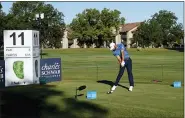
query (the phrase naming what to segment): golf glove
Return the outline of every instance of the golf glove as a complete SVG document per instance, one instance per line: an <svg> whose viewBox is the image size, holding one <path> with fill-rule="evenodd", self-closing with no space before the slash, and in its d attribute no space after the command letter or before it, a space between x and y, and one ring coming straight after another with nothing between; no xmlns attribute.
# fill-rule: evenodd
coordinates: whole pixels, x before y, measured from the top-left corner
<svg viewBox="0 0 185 118"><path fill-rule="evenodd" d="M125 62L123 60L121 63L122 68L125 64Z"/></svg>

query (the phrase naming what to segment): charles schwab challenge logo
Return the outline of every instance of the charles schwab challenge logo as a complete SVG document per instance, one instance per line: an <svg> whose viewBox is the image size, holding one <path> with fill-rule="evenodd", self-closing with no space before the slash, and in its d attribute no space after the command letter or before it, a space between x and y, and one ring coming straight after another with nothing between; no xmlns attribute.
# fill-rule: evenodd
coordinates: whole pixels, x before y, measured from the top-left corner
<svg viewBox="0 0 185 118"><path fill-rule="evenodd" d="M59 63L55 63L50 65L46 63L41 67L41 77L60 77L60 64Z"/></svg>

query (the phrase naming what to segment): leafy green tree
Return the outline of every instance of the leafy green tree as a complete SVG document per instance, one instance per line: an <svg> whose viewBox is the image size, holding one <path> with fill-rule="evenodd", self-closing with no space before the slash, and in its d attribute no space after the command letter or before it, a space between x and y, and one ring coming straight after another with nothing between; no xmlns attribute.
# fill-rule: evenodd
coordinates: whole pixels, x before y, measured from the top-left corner
<svg viewBox="0 0 185 118"><path fill-rule="evenodd" d="M148 45L146 46L153 45L156 47L157 47L161 46L162 42L163 34L161 24L160 26L156 20L149 20L148 27L148 33L146 35L148 34L149 42L148 40Z"/></svg>
<svg viewBox="0 0 185 118"><path fill-rule="evenodd" d="M126 18L122 17L120 19L120 24L123 25L125 24L125 19Z"/></svg>
<svg viewBox="0 0 185 118"><path fill-rule="evenodd" d="M83 12L76 15L76 19L75 17L70 25L70 29L72 30L71 37L72 39L77 38L80 46L83 47L83 44L86 44L89 48L93 42L93 41L97 39L98 28L97 30L98 26L99 28L98 24L100 20L100 12L98 10L94 9L85 9Z"/></svg>
<svg viewBox="0 0 185 118"><path fill-rule="evenodd" d="M135 44L136 42L139 47L143 47L144 45L144 40L147 40L146 36L147 37L146 35L147 33L146 34L148 26L147 21L144 22L140 24L140 25L134 33L133 37Z"/></svg>
<svg viewBox="0 0 185 118"><path fill-rule="evenodd" d="M164 45L168 46L172 44L172 43L177 41L178 40L182 39L184 36L182 28L182 24L178 24L177 22L177 18L174 13L164 10L162 10L157 13L154 14L151 19L148 20L141 24L137 31L135 32L134 36L134 40L136 41L144 47L144 45L146 46L153 45L156 47L162 46Z"/></svg>
<svg viewBox="0 0 185 118"><path fill-rule="evenodd" d="M175 26L178 26L177 23L178 18L177 18L173 12L165 10L161 10L157 13L156 13L153 15L151 20L156 20L161 27L162 28L163 36L162 40L162 44L167 46L169 42L170 43L172 42L175 41L175 38L172 38L172 34L173 35L171 31L172 31Z"/></svg>
<svg viewBox="0 0 185 118"><path fill-rule="evenodd" d="M5 30L6 24L6 18L5 20L6 15L2 10L2 6L0 2L0 22L1 20L0 25L0 46L4 45L3 44L3 30Z"/></svg>
<svg viewBox="0 0 185 118"><path fill-rule="evenodd" d="M178 42L176 43L180 44L180 40L184 38L183 25L180 23L175 25L170 29L170 33L169 42Z"/></svg>
<svg viewBox="0 0 185 118"><path fill-rule="evenodd" d="M134 35L134 39L137 40L137 41L140 45L141 46L143 47L145 46L149 47L148 46L152 45L156 47L160 46L162 37L162 34L163 36L161 26L156 22L158 21L153 20L149 20L144 22L143 22L139 27L137 31L136 31Z"/></svg>
<svg viewBox="0 0 185 118"><path fill-rule="evenodd" d="M100 30L101 34L100 36L101 40L99 42L101 41L100 45L104 44L103 43L103 41L109 42L115 39L115 36L119 33L118 30L119 32L120 20L120 16L121 12L117 10L112 10L105 8L101 11L101 20L102 24L101 25L102 29ZM113 31L112 30L112 29L116 31L115 32Z"/></svg>
<svg viewBox="0 0 185 118"><path fill-rule="evenodd" d="M120 23L120 11L116 10L110 10L105 8L100 12L99 10L95 9L85 9L83 12L76 15L76 19L75 17L70 25L70 29L72 30L71 37L70 35L71 39L73 38L77 38L80 46L83 46L83 44L87 44L88 47L92 45L92 43L95 43L97 47L101 47L102 46L104 41L109 41L113 40L115 36L118 31ZM113 29L117 30L116 31L115 35L112 30Z"/></svg>
<svg viewBox="0 0 185 118"><path fill-rule="evenodd" d="M46 45L49 41L49 45L53 46L57 46L58 42L60 42L63 36L63 32L65 28L65 26L63 18L64 16L62 12L60 12L56 9L50 4L46 4L43 2L35 2L25 1L23 2L17 2L13 3L12 7L9 14L7 16L8 21L7 26L10 29L15 29L24 30L28 29L35 30L39 30L41 35L40 38L40 44L42 45ZM37 19L36 21L35 15L39 13L44 13L44 19L41 19L39 23ZM53 37L50 35L54 34L55 35L54 38L50 38ZM56 42L51 40L57 40ZM50 43L54 43L52 44L50 44ZM57 32L56 30L57 27Z"/></svg>

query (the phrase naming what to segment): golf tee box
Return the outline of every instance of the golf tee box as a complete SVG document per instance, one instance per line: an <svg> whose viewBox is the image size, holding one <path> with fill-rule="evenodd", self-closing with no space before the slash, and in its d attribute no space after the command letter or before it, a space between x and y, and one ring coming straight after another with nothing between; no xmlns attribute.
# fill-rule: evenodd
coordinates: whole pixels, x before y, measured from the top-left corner
<svg viewBox="0 0 185 118"><path fill-rule="evenodd" d="M39 84L40 70L40 55L39 36L39 31L31 30L4 30L4 50L5 70L5 87L10 86L24 85L33 84Z"/></svg>
<svg viewBox="0 0 185 118"><path fill-rule="evenodd" d="M181 88L181 81L177 81L173 82L173 87L176 88Z"/></svg>
<svg viewBox="0 0 185 118"><path fill-rule="evenodd" d="M87 99L96 99L97 95L97 92L95 91L87 91Z"/></svg>

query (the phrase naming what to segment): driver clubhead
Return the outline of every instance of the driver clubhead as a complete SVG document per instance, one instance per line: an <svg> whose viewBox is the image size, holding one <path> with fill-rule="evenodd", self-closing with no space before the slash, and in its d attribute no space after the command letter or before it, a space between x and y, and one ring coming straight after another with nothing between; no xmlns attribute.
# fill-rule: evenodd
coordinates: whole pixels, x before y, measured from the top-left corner
<svg viewBox="0 0 185 118"><path fill-rule="evenodd" d="M112 94L114 92L112 91L108 91L107 94Z"/></svg>

